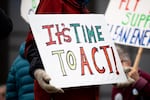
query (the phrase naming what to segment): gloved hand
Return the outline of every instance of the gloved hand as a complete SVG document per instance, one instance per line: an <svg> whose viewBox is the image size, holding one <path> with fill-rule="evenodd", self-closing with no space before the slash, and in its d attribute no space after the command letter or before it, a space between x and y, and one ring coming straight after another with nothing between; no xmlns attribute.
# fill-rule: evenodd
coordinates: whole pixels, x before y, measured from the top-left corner
<svg viewBox="0 0 150 100"><path fill-rule="evenodd" d="M51 93L64 93L64 92L61 88L57 88L49 83L49 82L51 79L47 73L42 69L36 69L34 73L34 76L35 78L38 82L42 89L44 89L46 92Z"/></svg>
<svg viewBox="0 0 150 100"><path fill-rule="evenodd" d="M122 88L127 87L135 82L135 80L128 76L128 74L131 70L131 68L129 67L123 67L125 73L127 77L127 82L118 83L115 85L119 88Z"/></svg>

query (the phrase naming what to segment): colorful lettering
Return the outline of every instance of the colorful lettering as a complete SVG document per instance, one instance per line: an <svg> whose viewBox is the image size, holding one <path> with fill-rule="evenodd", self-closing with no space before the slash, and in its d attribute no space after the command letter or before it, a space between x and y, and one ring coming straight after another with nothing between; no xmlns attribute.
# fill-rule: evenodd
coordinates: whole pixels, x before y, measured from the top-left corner
<svg viewBox="0 0 150 100"><path fill-rule="evenodd" d="M149 46L149 42L150 38L149 33L150 35L150 30L142 30L138 28L134 28L130 27L130 28L117 25L118 26L113 25L109 25L109 28L110 32L112 35L113 36L112 39L117 42L121 42L127 44L125 43L129 44L134 45L136 44L142 46Z"/></svg>
<svg viewBox="0 0 150 100"><path fill-rule="evenodd" d="M59 50L55 51L52 51L52 55L55 55L55 53L58 57L60 64L61 69L63 76L67 76L67 74L65 70L63 60L61 55L64 53L64 50Z"/></svg>
<svg viewBox="0 0 150 100"><path fill-rule="evenodd" d="M123 5L124 4L125 4L125 8L123 9L127 10L136 11L137 8L140 0L134 0L134 6L133 5L131 9L131 6L129 9L129 4L133 2L133 1L129 0L121 0L119 5L119 9L121 9Z"/></svg>
<svg viewBox="0 0 150 100"><path fill-rule="evenodd" d="M84 68L86 65L89 70L90 74L94 74L93 73L91 69L88 61L84 51L83 47L80 47L80 51L81 55L80 53L81 57L81 72L82 70L81 75L85 75Z"/></svg>
<svg viewBox="0 0 150 100"><path fill-rule="evenodd" d="M143 14L139 14L135 13L127 12L125 16L125 17L121 23L121 24L126 25L130 25L132 27L140 27L145 28L149 27L150 21L150 15L148 14L149 15Z"/></svg>
<svg viewBox="0 0 150 100"><path fill-rule="evenodd" d="M75 56L73 52L69 50L66 55L66 60L68 65L71 70L75 70L77 65L76 57Z"/></svg>
<svg viewBox="0 0 150 100"><path fill-rule="evenodd" d="M105 71L104 65L101 70L100 68L99 68L96 63L95 57L95 53L98 52L97 48L95 47L93 48L92 49L92 57L95 68L99 73L104 73Z"/></svg>

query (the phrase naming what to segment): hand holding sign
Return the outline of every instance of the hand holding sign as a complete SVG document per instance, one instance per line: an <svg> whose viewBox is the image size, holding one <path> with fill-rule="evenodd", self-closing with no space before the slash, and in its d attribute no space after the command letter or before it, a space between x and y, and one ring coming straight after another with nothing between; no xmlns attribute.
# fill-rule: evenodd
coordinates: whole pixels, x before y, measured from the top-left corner
<svg viewBox="0 0 150 100"><path fill-rule="evenodd" d="M138 68L140 60L142 55L143 49L141 46L138 50L138 52L135 59L133 66L133 67L129 73L129 77L133 78L136 82L139 78L140 77L138 73L139 68Z"/></svg>
<svg viewBox="0 0 150 100"><path fill-rule="evenodd" d="M63 93L64 92L61 88L57 88L54 86L53 86L49 83L50 81L51 80L49 75L42 69L37 69L34 73L34 75L36 79L41 87L42 88L48 93Z"/></svg>

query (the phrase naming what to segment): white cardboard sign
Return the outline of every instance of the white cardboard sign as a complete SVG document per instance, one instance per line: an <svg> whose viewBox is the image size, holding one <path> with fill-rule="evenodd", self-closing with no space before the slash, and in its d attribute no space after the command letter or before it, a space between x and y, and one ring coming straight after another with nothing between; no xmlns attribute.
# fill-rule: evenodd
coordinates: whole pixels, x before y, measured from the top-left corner
<svg viewBox="0 0 150 100"><path fill-rule="evenodd" d="M112 38L115 42L120 44L133 46L137 47L150 48L150 8L149 3L150 5L150 0L110 0L108 7L105 13L106 20L108 24L109 28L109 32L111 33Z"/></svg>
<svg viewBox="0 0 150 100"><path fill-rule="evenodd" d="M126 77L123 71L119 57L115 47L108 32L106 23L103 15L99 14L66 14L48 14L42 15L29 15L29 19L31 28L33 32L38 49L46 71L52 79L50 83L58 87L65 88L70 87L87 86L92 85L109 84L126 81Z"/></svg>
<svg viewBox="0 0 150 100"><path fill-rule="evenodd" d="M29 22L28 19L28 15L31 14L35 14L37 8L39 4L40 0L21 0L20 11L21 17L28 23Z"/></svg>

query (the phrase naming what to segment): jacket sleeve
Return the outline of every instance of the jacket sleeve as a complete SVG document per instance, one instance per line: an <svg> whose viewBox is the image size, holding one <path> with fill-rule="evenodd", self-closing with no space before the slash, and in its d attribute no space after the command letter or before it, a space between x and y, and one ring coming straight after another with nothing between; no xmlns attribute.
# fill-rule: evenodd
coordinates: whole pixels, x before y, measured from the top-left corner
<svg viewBox="0 0 150 100"><path fill-rule="evenodd" d="M44 69L40 56L36 45L35 40L31 40L33 41L30 41L30 45L29 43L27 49L26 57L30 64L29 74L30 74L33 79L34 77L34 71L37 69Z"/></svg>
<svg viewBox="0 0 150 100"><path fill-rule="evenodd" d="M139 75L140 73L140 78L139 79L134 85L135 88L138 89L140 93L144 96L148 96L150 99L150 74L149 74L145 72L140 70Z"/></svg>
<svg viewBox="0 0 150 100"><path fill-rule="evenodd" d="M16 84L16 76L15 78L16 71L14 67L14 63L11 67L11 68L8 75L7 83L6 88L7 86L6 91L6 100L18 100L17 97L18 99L17 89L18 91Z"/></svg>

